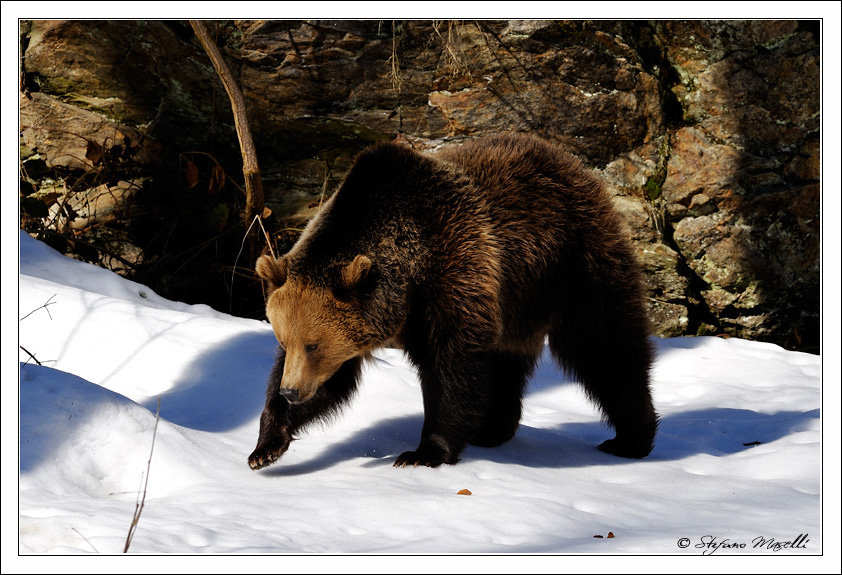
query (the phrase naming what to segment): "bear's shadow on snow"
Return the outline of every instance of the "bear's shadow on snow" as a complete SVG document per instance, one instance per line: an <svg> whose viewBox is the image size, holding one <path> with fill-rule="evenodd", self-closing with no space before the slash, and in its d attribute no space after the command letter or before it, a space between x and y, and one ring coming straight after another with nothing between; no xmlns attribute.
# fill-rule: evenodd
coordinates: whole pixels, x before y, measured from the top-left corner
<svg viewBox="0 0 842 575"><path fill-rule="evenodd" d="M161 395L161 418L182 426L203 431L216 432L234 429L254 419L263 409L266 385L276 355L277 343L272 331L248 333L228 340L199 356L185 367L181 376L171 389ZM157 407L157 396L142 404L154 413Z"/></svg>
<svg viewBox="0 0 842 575"><path fill-rule="evenodd" d="M162 398L161 416L168 421L194 429L213 432L233 429L251 421L262 411L267 380L278 346L272 332L244 334L229 340L188 364L179 380ZM810 420L819 418L819 409L806 412L785 411L769 414L735 408L713 408L662 415L654 451L643 461L676 460L698 454L728 455L778 440L806 426ZM484 461L538 468L560 468L629 463L633 461L602 453L595 447L614 434L601 422L597 419L546 428L521 425L513 440L494 448L466 447L461 462ZM398 454L417 447L424 415L417 413L380 420L365 428L337 440L319 453L308 454L307 432L291 445L290 451L299 451L304 461L285 465L284 460L262 472L273 475L297 475L331 467L343 461L360 457L369 459L363 466L391 466ZM575 385L561 373L548 371L551 361L545 352L543 367L529 385L530 394L561 385ZM350 417L354 408L353 400L338 417ZM158 400L150 399L144 406L154 412ZM327 421L325 430L329 435L331 423Z"/></svg>
<svg viewBox="0 0 842 575"><path fill-rule="evenodd" d="M277 344L272 332L244 334L229 340L188 364L179 380L162 398L161 416L168 421L190 428L212 432L233 429L251 421L262 411L267 379L274 360ZM806 426L810 420L819 418L819 409L806 412L785 411L769 414L735 408L713 408L662 415L654 451L643 461L676 460L698 454L728 455L778 440ZM546 428L521 425L513 440L494 448L466 447L461 462L484 461L538 468L558 468L625 464L634 461L602 453L595 447L614 434L601 422L596 419ZM319 453L308 454L307 432L291 445L290 450L299 452L304 461L285 465L284 460L262 472L273 475L297 475L327 468L353 458L368 458L364 466L391 466L398 454L417 447L424 415L417 413L380 420L365 428L337 440ZM530 395L560 385L574 385L561 372L551 373L551 361L545 351L543 367L529 385ZM338 417L351 417L354 404L353 400ZM150 399L144 406L154 412L158 401ZM326 433L330 433L331 422L326 422Z"/></svg>
<svg viewBox="0 0 842 575"><path fill-rule="evenodd" d="M566 424L551 428L540 428L522 425L513 439L499 447L487 448L468 446L463 453L460 464L485 461L494 463L537 468L571 468L602 465L623 465L637 461L650 462L678 460L700 454L726 456L779 440L807 426L810 419L819 419L819 410L765 414L745 409L715 408L704 410L690 411L662 417L654 451L644 460L626 459L603 453L596 448L602 441L613 437L613 433L599 421ZM337 441L319 453L307 456L307 433L293 443L291 449L303 454L305 461L285 465L284 459L261 473L269 475L284 476L302 475L326 469L353 458L368 458L363 467L391 466L398 455L417 446L423 421L421 414L383 420Z"/></svg>

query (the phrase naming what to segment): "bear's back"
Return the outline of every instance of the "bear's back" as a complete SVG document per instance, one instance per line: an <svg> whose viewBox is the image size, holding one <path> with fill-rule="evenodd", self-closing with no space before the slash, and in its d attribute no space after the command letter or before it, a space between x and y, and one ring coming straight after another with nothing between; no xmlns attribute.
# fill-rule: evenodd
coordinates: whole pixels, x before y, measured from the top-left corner
<svg viewBox="0 0 842 575"><path fill-rule="evenodd" d="M441 154L441 159L456 166L470 177L479 193L484 194L491 206L521 214L527 212L540 216L544 210L559 215L569 213L577 209L586 209L589 213L595 205L605 204L609 201L599 182L585 167L578 158L536 137L518 133L491 136L470 142L460 147L449 150Z"/></svg>
<svg viewBox="0 0 842 575"><path fill-rule="evenodd" d="M364 254L392 269L411 269L431 253L442 254L473 245L499 261L505 278L522 278L525 282L566 265L565 261L586 253L598 258L608 246L615 245L621 226L599 181L573 156L537 138L519 133L485 137L433 155L424 155L398 143L381 143L361 152L338 192L333 195L302 237L298 250L310 260L319 260L325 265L340 261L350 261L358 254Z"/></svg>

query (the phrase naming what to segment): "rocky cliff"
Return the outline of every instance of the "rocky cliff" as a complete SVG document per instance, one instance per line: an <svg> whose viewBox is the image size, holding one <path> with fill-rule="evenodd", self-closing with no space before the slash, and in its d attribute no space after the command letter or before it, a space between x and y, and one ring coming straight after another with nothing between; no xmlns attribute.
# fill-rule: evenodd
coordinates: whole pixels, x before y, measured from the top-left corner
<svg viewBox="0 0 842 575"><path fill-rule="evenodd" d="M571 149L604 178L629 227L646 269L652 314L658 335L731 334L816 351L819 339L819 102L820 54L818 21L465 21L341 21L230 21L209 23L246 96L270 214L264 225L281 251L343 177L357 151L371 142L398 137L408 145L431 152L485 134L503 131L529 131ZM89 251L89 258L124 269L169 295L190 301L234 301L230 279L244 231L236 215L244 202L236 184L242 167L228 99L188 24L175 21L31 21L21 25L21 144L23 226L46 232L66 250ZM233 312L259 311L259 297L251 296ZM212 185L216 164L230 177L228 186Z"/></svg>

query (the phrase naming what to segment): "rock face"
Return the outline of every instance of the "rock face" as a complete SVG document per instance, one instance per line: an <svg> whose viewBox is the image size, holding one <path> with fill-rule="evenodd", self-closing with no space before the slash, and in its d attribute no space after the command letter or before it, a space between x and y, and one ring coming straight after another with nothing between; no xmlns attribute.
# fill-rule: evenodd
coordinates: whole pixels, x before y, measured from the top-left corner
<svg viewBox="0 0 842 575"><path fill-rule="evenodd" d="M805 337L817 342L815 327L818 318L819 234L819 97L815 83L819 75L819 57L816 47L816 30L794 21L776 22L659 23L659 35L674 39L666 51L681 80L673 89L684 109L684 124L671 133L670 157L662 190L666 218L673 224L673 240L698 280L704 304L726 332L748 337L773 338L789 333L796 340Z"/></svg>
<svg viewBox="0 0 842 575"><path fill-rule="evenodd" d="M560 21L342 21L231 21L210 23L246 97L271 217L265 223L280 250L337 186L360 149L371 142L398 137L409 145L432 152L481 135L503 131L529 131L568 148L602 176L624 216L646 270L652 314L658 335L721 333L772 341L794 348L816 350L819 339L819 47L817 22L773 21L564 22ZM214 213L214 233L237 228L236 209L241 201L232 185L219 197L186 191L186 160L208 173L201 163L210 153L234 181L240 178L241 160L227 97L186 22L35 21L22 23L21 150L28 178L25 196L46 198L45 181L69 181L91 167L91 140L109 152L116 143L133 151L130 163L121 149L125 180L143 179L146 199L180 194ZM148 247L148 261L167 259ZM31 227L49 225L37 217L26 220ZM132 202L142 202L144 194L124 194ZM90 182L91 194L107 182ZM59 195L43 201L61 203Z"/></svg>

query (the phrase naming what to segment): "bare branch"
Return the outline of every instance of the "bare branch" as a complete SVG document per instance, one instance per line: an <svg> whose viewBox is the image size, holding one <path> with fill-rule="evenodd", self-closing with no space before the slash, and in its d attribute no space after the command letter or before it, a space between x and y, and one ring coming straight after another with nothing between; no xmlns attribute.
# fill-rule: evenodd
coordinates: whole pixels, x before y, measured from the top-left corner
<svg viewBox="0 0 842 575"><path fill-rule="evenodd" d="M70 528L81 536L91 547L94 551L95 553L99 553L99 552L93 544L80 532L74 527Z"/></svg>
<svg viewBox="0 0 842 575"><path fill-rule="evenodd" d="M252 136L249 126L244 97L219 48L211 37L203 21L191 20L191 24L197 37L208 55L229 96L234 117L235 127L239 138L243 163L243 171L246 188L246 202L245 223L248 224L253 221L254 217L262 214L264 203L262 183Z"/></svg>
<svg viewBox="0 0 842 575"><path fill-rule="evenodd" d="M138 525L139 519L145 504L145 498L147 493L147 489L152 456L154 449L155 440L160 414L161 397L159 395L157 406L155 424L153 429L152 444L149 457L144 485L140 501L136 503L136 509L129 530L123 553L127 553ZM137 495L141 496L141 492Z"/></svg>
<svg viewBox="0 0 842 575"><path fill-rule="evenodd" d="M42 365L40 361L30 352L25 348L23 346L19 346L19 348L30 356L39 366Z"/></svg>
<svg viewBox="0 0 842 575"><path fill-rule="evenodd" d="M237 264L245 246L245 242L256 222L263 232L266 238L269 249L273 257L275 257L269 237L265 230L262 223L262 219L259 215L255 215L246 231L238 253L235 260L231 275L231 288L229 294L229 312L233 307L233 296L235 275L237 268ZM253 262L256 258L252 258Z"/></svg>
<svg viewBox="0 0 842 575"><path fill-rule="evenodd" d="M33 310L26 315L19 319L19 322L22 321L43 307L47 312L51 320L52 320L51 314L49 313L48 306L57 303L51 301L58 294L53 294L47 301L46 303Z"/></svg>

